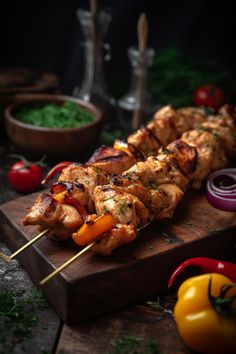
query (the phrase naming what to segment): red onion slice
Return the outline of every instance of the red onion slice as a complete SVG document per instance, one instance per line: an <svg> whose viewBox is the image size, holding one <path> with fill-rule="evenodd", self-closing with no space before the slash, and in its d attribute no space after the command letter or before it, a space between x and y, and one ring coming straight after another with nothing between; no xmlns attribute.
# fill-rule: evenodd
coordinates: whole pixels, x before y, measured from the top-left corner
<svg viewBox="0 0 236 354"><path fill-rule="evenodd" d="M236 211L236 169L232 168L228 168L226 169L222 169L215 172L210 175L207 181L207 199L210 204L216 208L229 211Z"/></svg>

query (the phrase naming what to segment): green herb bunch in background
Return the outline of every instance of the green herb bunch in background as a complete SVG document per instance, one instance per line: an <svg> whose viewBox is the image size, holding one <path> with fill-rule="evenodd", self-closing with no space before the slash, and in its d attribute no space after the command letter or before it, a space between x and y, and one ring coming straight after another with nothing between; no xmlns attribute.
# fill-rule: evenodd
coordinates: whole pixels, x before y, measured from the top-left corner
<svg viewBox="0 0 236 354"><path fill-rule="evenodd" d="M225 92L228 102L235 104L236 90L236 86L229 70L227 69L220 69L214 64L212 64L205 60L197 58L193 59L186 56L178 49L175 47L170 47L156 53L150 72L150 90L154 96L157 103L161 105L171 104L177 108L183 106L193 105L193 94L195 89L201 85L205 84L216 85L222 88Z"/></svg>

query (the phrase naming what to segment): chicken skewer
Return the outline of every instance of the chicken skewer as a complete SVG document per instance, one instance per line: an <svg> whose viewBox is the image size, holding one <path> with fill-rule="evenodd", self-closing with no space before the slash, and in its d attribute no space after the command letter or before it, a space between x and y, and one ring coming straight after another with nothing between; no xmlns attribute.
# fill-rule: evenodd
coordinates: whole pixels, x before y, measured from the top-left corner
<svg viewBox="0 0 236 354"><path fill-rule="evenodd" d="M78 200L90 214L95 212L93 198L94 188L98 185L104 185L109 183L110 179L110 175L107 170L110 169L113 161L113 166L119 165L112 160L111 164L107 159L103 161L98 160L90 165L78 165L72 164L63 170L58 180L58 184L52 187L52 193L48 193L40 195L32 209L26 216L24 220L24 225L40 225L40 231L45 228L49 228L53 229L53 233L60 239L65 239L83 224L83 218L81 218L77 210L72 210L72 206L64 205L63 200L65 194ZM226 124L226 119L233 121L225 115L213 118L209 117L209 121L202 124L217 125L221 135L221 141L225 137L224 144L228 138L227 146L233 146L232 138L234 139L229 128ZM188 143L189 139L195 134L194 139L196 138L196 133L201 138L203 145L202 150L203 155L207 153L207 140L204 144L204 139L210 140L211 144L215 144L215 149L219 149L216 139L216 128L213 129L214 136L211 132L211 128L206 126L202 126L202 135L197 131L189 135L184 135L183 138ZM225 160L220 164L212 166L209 165L206 175L212 171L226 164L226 157ZM227 152L229 156L236 155L236 148L234 147ZM170 114L169 107L158 112L166 117L166 109ZM121 174L115 166L113 173ZM137 131L138 139L144 132ZM61 188L65 193L55 193ZM206 166L202 165L202 170L206 172ZM137 141L143 142L145 139L141 139ZM163 120L159 117L161 122L163 125ZM142 165L141 161L138 166ZM209 150L209 154L213 153ZM132 140L133 143L137 140ZM209 129L210 131L203 131ZM197 187L197 184L193 186Z"/></svg>
<svg viewBox="0 0 236 354"><path fill-rule="evenodd" d="M64 169L58 180L60 186L65 185L69 180L72 184L68 194L76 198L90 213L94 213L94 206L92 197L95 186L109 183L110 174L115 173L119 174L131 167L135 162L133 157L123 151L114 149L110 147L106 148L101 147L94 155L86 165L71 165ZM62 239L78 228L82 222L76 214L71 212L71 220L73 214L77 221L75 224L71 221L71 227L68 227L68 220L64 219L71 209L64 205L53 201L55 194L49 195L41 195L37 200L33 209L29 212L24 221L24 225L41 225L40 231L43 228L51 228L55 226L54 231L57 236ZM179 116L171 107L165 107L157 113L155 122L159 128L159 132L162 136L162 145L165 146L176 138L181 130L195 124L203 119L203 114L197 110L197 113L193 110L188 109L182 110L177 126L182 127L177 134L173 127L173 121L169 117ZM156 145L155 134L151 133L155 126L154 121L149 124L152 129L144 128L135 133L128 138L132 145L148 154L157 154L161 144ZM192 120L181 117L185 114L189 114L189 110L194 115L191 124L184 122ZM60 202L58 194L56 200Z"/></svg>
<svg viewBox="0 0 236 354"><path fill-rule="evenodd" d="M235 142L232 138L233 134L227 136L223 133L226 133L224 124L222 125L223 129L220 128L222 121L218 127L215 123L213 128L217 129L219 136L215 136L215 131L202 129L183 134L183 140L172 143L168 148L169 153L167 159L162 153L159 157L158 162L164 161L173 162L173 150L177 148L178 164L179 168L184 170L184 176L188 176L187 181L178 177L172 178L173 186L181 186L184 190L188 182L188 178L195 183L195 187L199 187L204 179L210 171L219 168L224 167L227 162L225 152L232 156L235 152ZM138 168L139 162L135 166L121 176L117 176L109 186L99 186L95 188L94 195L95 205L99 216L104 212L102 208L109 206L110 200L113 202L108 211L112 213L116 220L122 221L121 226L117 225L106 235L101 238L98 242L90 244L91 248L96 252L104 254L110 254L113 249L136 238L135 227L139 216L139 224L143 225L140 216L140 210L136 210L136 220L121 220L117 213L118 208L114 206L114 196L117 196L116 192L117 180L119 185L123 178L133 176L132 184L138 179L142 178L142 185L146 183L157 183L156 179L150 179L150 174L142 174L142 169ZM165 216L171 216L184 192L180 193L175 187L172 194L175 196L175 202L171 197L172 203L171 207ZM69 264L72 262L69 261L40 282L41 286L45 284ZM152 210L152 205L149 198L149 208L154 212L153 219L158 219L162 218L161 209L155 208ZM198 164L195 164L196 169L194 173L194 157L193 151L190 146L183 142L186 140L198 151ZM146 203L144 194L137 192L133 194L139 195L139 201ZM128 197L127 189L127 182L125 188L123 197ZM133 237L130 237L130 228L134 227L133 232ZM153 158L149 158L145 164L152 162ZM159 186L159 193L162 186L166 184L162 182ZM212 127L211 123L203 127ZM123 202L121 198L119 202L121 207ZM130 203L130 198L126 203L127 207ZM222 142L229 142L222 147ZM168 183L168 187L165 192L172 186ZM156 171L155 168L147 172ZM118 189L118 194L123 192ZM205 165L205 171L202 169ZM181 154L182 149L182 158L180 158ZM77 259L79 255L74 257ZM143 205L141 209L143 212ZM119 229L121 227L121 233Z"/></svg>
<svg viewBox="0 0 236 354"><path fill-rule="evenodd" d="M146 153L153 152L153 144L156 145L156 139L152 139L159 133L155 129L162 133L162 139L164 143L168 141L168 137L173 136L174 132L183 130L202 121L205 117L202 110L187 108L178 110L178 114L169 106L159 111L155 116L153 122L149 123L148 128L142 128L132 135L127 139L135 146L144 149ZM56 203L54 199L55 195L43 194L37 200L35 205L24 221L25 224L40 224L42 219L42 229L46 227L53 228L53 232L62 239L67 237L84 222L79 212L73 206ZM65 171L65 173L61 175L57 186L68 185L68 179L72 179L74 183L70 183L73 194L73 199L78 199L87 207L90 212L93 208L92 197L95 185L100 184L104 184L108 182L109 177L105 172L101 170L104 166L104 161L98 158L96 163L92 163L99 166L99 172L96 165L94 172L94 166L90 166L91 161L86 167L73 165L68 167ZM173 118L175 116L177 129L173 129ZM163 134L165 127L169 127L169 134ZM185 117L193 114L192 122ZM95 171L95 177L91 182L88 177L94 175ZM75 223L70 223L74 216ZM35 241L31 239L29 246ZM20 249L12 257L20 253ZM79 179L84 184L76 182ZM107 167L109 171L112 165ZM154 129L155 134L151 133ZM36 235L35 240L39 239ZM60 226L63 222L63 228ZM163 124L167 121L167 125ZM25 245L23 249L28 246ZM78 173L78 171L84 173ZM74 187L78 187L78 190Z"/></svg>

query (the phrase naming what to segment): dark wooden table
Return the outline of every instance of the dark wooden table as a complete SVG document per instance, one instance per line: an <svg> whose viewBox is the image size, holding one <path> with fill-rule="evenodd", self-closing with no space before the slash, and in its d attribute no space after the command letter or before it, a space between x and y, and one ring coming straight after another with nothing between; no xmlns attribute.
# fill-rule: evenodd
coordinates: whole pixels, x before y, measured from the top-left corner
<svg viewBox="0 0 236 354"><path fill-rule="evenodd" d="M154 353L171 354L176 353L181 354L194 353L185 346L178 334L172 310L176 301L176 292L162 294L157 298L111 313L99 317L72 327L63 323L45 301L31 314L35 317L34 324L30 325L28 335L17 334L9 327L5 328L7 323L4 318L0 316L0 353L65 353L88 353L92 354L117 353L144 353L149 354ZM7 292L13 295L16 299L20 296L29 296L35 289L28 276L15 259L9 265L0 261L0 296ZM15 148L3 137L0 143L0 204L14 199L22 195L13 190L8 183L6 174L11 162L10 153L16 152ZM9 252L1 242L0 249L5 252Z"/></svg>

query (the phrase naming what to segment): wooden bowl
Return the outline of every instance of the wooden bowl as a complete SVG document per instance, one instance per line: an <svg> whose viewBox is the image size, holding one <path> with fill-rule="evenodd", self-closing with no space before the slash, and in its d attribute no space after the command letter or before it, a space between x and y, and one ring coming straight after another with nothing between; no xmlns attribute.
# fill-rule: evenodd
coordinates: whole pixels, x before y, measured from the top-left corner
<svg viewBox="0 0 236 354"><path fill-rule="evenodd" d="M65 158L75 157L82 153L87 151L97 140L101 131L102 115L101 111L93 105L76 98L68 96L51 94L23 94L15 96L15 102L7 107L5 110L5 124L6 132L10 140L23 152L27 152L37 156L46 155L47 157L60 159ZM70 128L53 128L39 127L21 122L15 118L15 112L24 107L43 106L50 103L61 105L66 101L75 102L79 107L83 108L95 116L94 121L82 127Z"/></svg>

